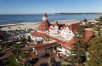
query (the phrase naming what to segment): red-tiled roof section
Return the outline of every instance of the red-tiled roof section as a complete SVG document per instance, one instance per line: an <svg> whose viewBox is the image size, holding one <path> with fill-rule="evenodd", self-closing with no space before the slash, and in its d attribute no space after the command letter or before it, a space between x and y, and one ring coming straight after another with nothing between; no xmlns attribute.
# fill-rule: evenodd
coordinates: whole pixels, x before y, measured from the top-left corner
<svg viewBox="0 0 102 66"><path fill-rule="evenodd" d="M74 38L70 40L71 41L66 42L62 45L63 47L69 50L73 48L74 45L73 45L76 41L78 39Z"/></svg>
<svg viewBox="0 0 102 66"><path fill-rule="evenodd" d="M63 28L67 28L66 27L70 28L70 26L68 25L64 25Z"/></svg>
<svg viewBox="0 0 102 66"><path fill-rule="evenodd" d="M37 46L34 48L38 50L42 49L46 49L47 48L56 46L58 43L56 42L52 42L54 43L42 44L41 46Z"/></svg>
<svg viewBox="0 0 102 66"><path fill-rule="evenodd" d="M85 34L83 38L83 40L86 44L88 42L93 35L93 30L89 28L90 29L85 29Z"/></svg>
<svg viewBox="0 0 102 66"><path fill-rule="evenodd" d="M69 29L73 31L74 33L76 31L80 24L78 23L74 23L70 25L69 24Z"/></svg>
<svg viewBox="0 0 102 66"><path fill-rule="evenodd" d="M31 50L33 48L37 49L35 50L40 50L45 49L51 47L53 47L59 44L56 42L52 42L54 43L49 43L45 44L43 43L39 45L37 44L32 46L28 46L21 49L22 50Z"/></svg>
<svg viewBox="0 0 102 66"><path fill-rule="evenodd" d="M46 31L49 30L50 24L49 22L43 22L45 21L41 22L41 23L38 28L38 30L42 31Z"/></svg>
<svg viewBox="0 0 102 66"><path fill-rule="evenodd" d="M33 36L45 38L47 35L48 34L38 32L34 32L30 34Z"/></svg>
<svg viewBox="0 0 102 66"><path fill-rule="evenodd" d="M33 36L46 38L54 40L58 42L59 43L63 43L63 41L56 38L54 38L44 33L37 32L33 32L31 35Z"/></svg>
<svg viewBox="0 0 102 66"><path fill-rule="evenodd" d="M50 36L48 36L48 35L44 33L35 32L31 34L33 35L31 36L41 37L45 38L44 37L54 40L59 43L63 45L64 47L68 49L69 48L67 47L72 48L72 46L74 43L76 39L77 38L74 38L67 42L60 40L56 38L54 38ZM49 45L48 44L48 46L49 46Z"/></svg>
<svg viewBox="0 0 102 66"><path fill-rule="evenodd" d="M56 38L51 37L49 36L50 39L54 40L59 43L61 44L65 42Z"/></svg>

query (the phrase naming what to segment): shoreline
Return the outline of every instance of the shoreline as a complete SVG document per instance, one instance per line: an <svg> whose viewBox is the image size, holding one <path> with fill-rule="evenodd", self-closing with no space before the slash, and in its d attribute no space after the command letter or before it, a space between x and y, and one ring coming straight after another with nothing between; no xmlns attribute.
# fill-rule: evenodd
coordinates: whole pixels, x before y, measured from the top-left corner
<svg viewBox="0 0 102 66"><path fill-rule="evenodd" d="M21 25L25 25L36 24L34 25L42 23L40 22L22 22L20 23L14 23L4 24L0 24L0 27L4 27L11 26ZM74 21L70 20L56 20L60 23L71 23L79 21L80 20L72 20ZM57 21L52 21L54 22L49 22L51 23L55 23Z"/></svg>
<svg viewBox="0 0 102 66"><path fill-rule="evenodd" d="M42 22L21 22L17 23L13 22L15 23L9 23L5 24L4 22L4 24L0 24L0 26L5 26L14 25L27 24L38 24ZM59 20L49 22L51 23L55 23L57 21L60 23L72 23L70 22L74 23L72 22L78 22L83 20L71 19L69 20ZM86 19L89 21L95 21L95 19Z"/></svg>
<svg viewBox="0 0 102 66"><path fill-rule="evenodd" d="M0 26L8 26L19 25L31 24L39 24L41 22L23 22L19 23L14 23L4 24L0 24Z"/></svg>
<svg viewBox="0 0 102 66"><path fill-rule="evenodd" d="M4 31L13 30L19 30L32 29L37 29L37 28L39 24L17 24L11 25L12 24L8 25L7 25L1 28L1 30L6 30Z"/></svg>
<svg viewBox="0 0 102 66"><path fill-rule="evenodd" d="M23 23L12 24L8 24L0 25L2 31L3 30L7 31L10 30L18 30L22 29L20 30L29 29L37 29L39 25L41 22L21 22ZM61 21L57 21L59 22L57 23L70 25L71 24L80 22L81 20L68 21L66 20L59 20ZM93 22L96 20L89 20L87 21ZM53 24L56 22L56 21L52 22L49 22Z"/></svg>
<svg viewBox="0 0 102 66"><path fill-rule="evenodd" d="M11 25L7 25L1 28L1 30L6 30L4 31L13 30L19 30L32 29L37 29L40 23L36 24L19 24ZM68 25L69 23L69 25L74 23L78 23L76 22L71 22L67 23L64 23ZM54 24L56 22L51 23Z"/></svg>

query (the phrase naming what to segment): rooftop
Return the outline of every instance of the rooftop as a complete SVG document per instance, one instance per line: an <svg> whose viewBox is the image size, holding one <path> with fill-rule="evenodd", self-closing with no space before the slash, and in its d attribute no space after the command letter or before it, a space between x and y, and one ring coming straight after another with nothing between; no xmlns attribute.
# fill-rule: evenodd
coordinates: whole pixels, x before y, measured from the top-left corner
<svg viewBox="0 0 102 66"><path fill-rule="evenodd" d="M47 14L45 13L42 19L42 21L39 26L38 29L40 31L44 31L49 30L50 24L48 20Z"/></svg>

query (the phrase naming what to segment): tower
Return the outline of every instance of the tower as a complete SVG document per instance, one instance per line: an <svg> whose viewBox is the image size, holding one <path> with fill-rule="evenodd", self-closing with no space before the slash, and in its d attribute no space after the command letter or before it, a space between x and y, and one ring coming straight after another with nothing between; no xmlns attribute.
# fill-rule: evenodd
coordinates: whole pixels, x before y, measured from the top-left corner
<svg viewBox="0 0 102 66"><path fill-rule="evenodd" d="M40 31L45 31L49 30L50 24L48 20L48 17L46 13L45 13L43 17L42 16L42 21L39 26L38 29Z"/></svg>

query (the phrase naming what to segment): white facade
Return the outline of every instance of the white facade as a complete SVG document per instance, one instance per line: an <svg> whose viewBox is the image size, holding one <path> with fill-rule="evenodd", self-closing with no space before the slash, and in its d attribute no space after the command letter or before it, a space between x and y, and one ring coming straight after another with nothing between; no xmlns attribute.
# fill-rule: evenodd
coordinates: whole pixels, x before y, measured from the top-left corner
<svg viewBox="0 0 102 66"><path fill-rule="evenodd" d="M65 54L63 55L70 56L71 55L71 51L64 48L61 48L57 47L57 50L62 51L58 53L60 53Z"/></svg>
<svg viewBox="0 0 102 66"><path fill-rule="evenodd" d="M82 22L83 25L86 25L86 22Z"/></svg>
<svg viewBox="0 0 102 66"><path fill-rule="evenodd" d="M60 31L58 26L53 26L55 27L51 26L50 25L49 31L48 35L49 33L49 35L55 37L53 36L58 37L59 37L66 41L66 40L70 40L75 36L73 32L67 27L66 28L62 28Z"/></svg>
<svg viewBox="0 0 102 66"><path fill-rule="evenodd" d="M41 37L30 36L32 35L28 33L27 32L26 37L27 39L29 35L30 37L34 42L38 42L43 41L43 38Z"/></svg>
<svg viewBox="0 0 102 66"><path fill-rule="evenodd" d="M62 29L60 33L60 35L63 39L68 40L70 40L75 36L73 32L67 27L63 29Z"/></svg>
<svg viewBox="0 0 102 66"><path fill-rule="evenodd" d="M54 26L50 26L49 31L49 35L52 36L58 36L59 34L59 27L57 26L52 27Z"/></svg>

